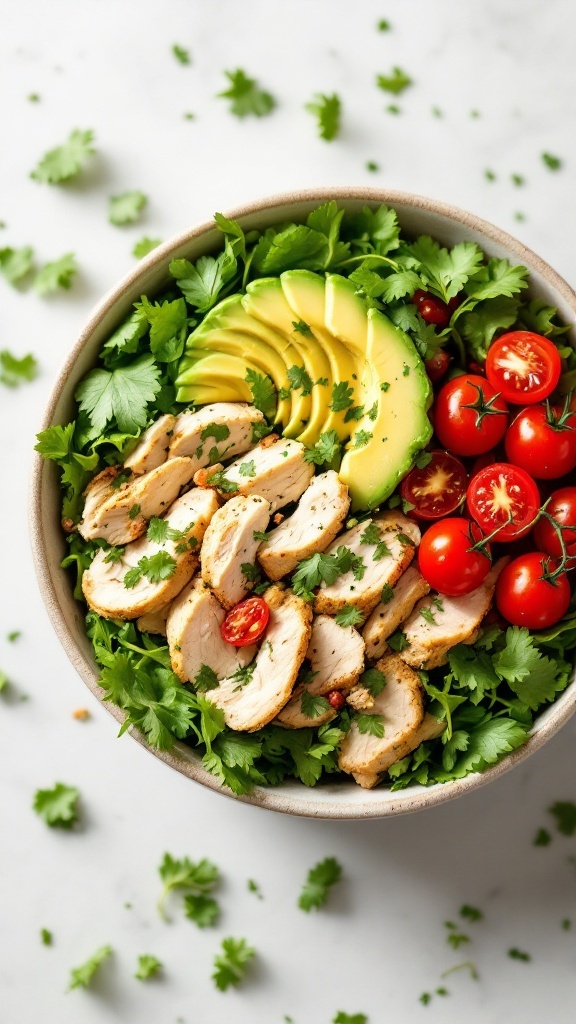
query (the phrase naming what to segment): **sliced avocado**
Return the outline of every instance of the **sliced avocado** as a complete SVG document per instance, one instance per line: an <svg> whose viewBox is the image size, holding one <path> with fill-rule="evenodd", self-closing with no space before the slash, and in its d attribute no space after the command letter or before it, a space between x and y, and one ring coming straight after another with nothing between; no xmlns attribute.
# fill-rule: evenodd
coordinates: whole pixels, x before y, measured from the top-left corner
<svg viewBox="0 0 576 1024"><path fill-rule="evenodd" d="M357 353L361 358L365 358L367 343L367 307L363 300L356 292L354 284L348 279L336 274L329 274L326 279L326 291L325 324L332 335L338 338Z"/></svg>
<svg viewBox="0 0 576 1024"><path fill-rule="evenodd" d="M408 336L396 327L379 311L372 309L368 310L367 358L379 380L373 387L368 401L373 400L373 405L356 425L338 474L350 489L353 510L375 508L390 495L411 466L415 455L428 443L433 430L426 413L431 400L431 386L422 362ZM365 436L367 442L355 447Z"/></svg>
<svg viewBox="0 0 576 1024"><path fill-rule="evenodd" d="M192 402L196 404L205 404L199 396L202 390L208 388L216 392L210 397L210 401L252 401L252 394L249 386L245 379L248 368L260 373L257 366L239 357L217 352L204 354L200 359L185 356L181 362L177 383L178 389L176 397L177 402Z"/></svg>
<svg viewBox="0 0 576 1024"><path fill-rule="evenodd" d="M325 278L309 270L290 270L281 274L280 279L283 291L292 311L298 319L311 328L318 327L324 328L325 296Z"/></svg>

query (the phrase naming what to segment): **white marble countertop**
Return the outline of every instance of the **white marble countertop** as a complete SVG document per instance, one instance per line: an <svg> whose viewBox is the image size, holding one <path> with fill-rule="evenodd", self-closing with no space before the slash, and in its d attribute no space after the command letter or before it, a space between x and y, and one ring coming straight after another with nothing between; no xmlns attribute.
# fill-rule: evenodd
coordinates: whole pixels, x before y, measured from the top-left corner
<svg viewBox="0 0 576 1024"><path fill-rule="evenodd" d="M298 1024L327 1024L338 1010L367 1013L371 1024L392 1020L479 1024L574 1024L576 991L576 841L556 835L549 848L534 847L533 838L553 800L574 798L574 723L524 766L474 795L415 817L368 823L307 821L269 814L207 792L162 765L128 737L118 740L114 721L83 688L53 634L36 588L27 535L27 481L33 437L55 375L95 300L133 265L132 245L144 233L164 239L241 202L286 189L333 184L381 185L424 193L469 208L516 234L575 284L576 63L573 58L576 10L570 0L486 0L479 4L418 0L273 0L83 0L3 0L0 52L0 246L32 244L42 262L75 250L83 272L71 292L43 300L0 283L0 348L37 353L42 373L34 384L0 394L3 500L0 505L0 666L13 682L0 701L0 1018L3 1024L175 1024L281 1024L287 1014ZM165 849L177 856L211 857L223 870L223 919L216 929L201 931L176 913L168 926L156 916L157 867ZM95 129L98 153L80 181L61 189L38 185L27 176L39 157L76 127ZM244 68L279 98L278 110L265 120L236 121L214 94L224 87L223 69ZM33 792L59 779L81 788L83 828L71 834L48 829L30 808ZM242 990L219 994L210 981L212 957L224 935L246 936L258 949L258 963ZM323 912L306 916L294 905L308 867L328 854L339 857L346 877ZM316 138L313 118L301 108L314 92L337 90L345 103L343 136L330 145ZM107 224L107 196L139 187L151 198L142 223L122 230ZM105 942L116 950L92 991L65 993L70 970ZM454 953L446 943L444 923L466 902L482 907L486 919L465 929L474 940ZM416 83L399 101L401 115L385 112L389 99L375 88L374 75L402 66ZM479 982L460 970L444 982L451 993L423 1008L418 996L441 985L441 972L470 957L479 969ZM136 955L153 952L166 964L164 979L144 984L133 979ZM563 157L564 168L554 175L540 161L544 149ZM191 49L192 65L180 66L169 52L173 42ZM510 960L506 952L514 945L532 954L532 963ZM259 901L245 888L249 876L259 881L265 898ZM40 945L42 926L54 931L53 948ZM85 704L91 720L77 723L71 712ZM380 34L374 27L381 16L390 19L392 31ZM23 631L16 644L4 640L10 630ZM512 185L513 172L526 177L523 188ZM365 171L367 160L378 161L379 173ZM574 915L572 931L560 926Z"/></svg>

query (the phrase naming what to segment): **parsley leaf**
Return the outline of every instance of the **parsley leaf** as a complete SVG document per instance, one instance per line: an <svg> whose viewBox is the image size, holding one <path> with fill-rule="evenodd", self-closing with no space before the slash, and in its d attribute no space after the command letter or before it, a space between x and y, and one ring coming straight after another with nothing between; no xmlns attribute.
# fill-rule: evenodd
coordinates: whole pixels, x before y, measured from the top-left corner
<svg viewBox="0 0 576 1024"><path fill-rule="evenodd" d="M48 929L42 928L40 932L41 941L43 945L47 946L51 946L53 943L53 933Z"/></svg>
<svg viewBox="0 0 576 1024"><path fill-rule="evenodd" d="M525 962L530 962L532 958L531 955L517 948L512 948L508 950L508 955L510 958Z"/></svg>
<svg viewBox="0 0 576 1024"><path fill-rule="evenodd" d="M91 130L76 130L72 131L65 143L47 152L36 167L31 173L30 177L39 182L51 184L69 180L77 176L84 166L90 156L95 151L93 146L94 134Z"/></svg>
<svg viewBox="0 0 576 1024"><path fill-rule="evenodd" d="M273 415L275 407L275 389L272 379L267 375L261 375L256 371L251 369L247 369L245 379L249 386L252 396L252 404L266 416Z"/></svg>
<svg viewBox="0 0 576 1024"><path fill-rule="evenodd" d="M556 171L560 169L562 165L562 162L560 158L554 155L544 151L541 155L541 158L545 165L549 170Z"/></svg>
<svg viewBox="0 0 576 1024"><path fill-rule="evenodd" d="M201 928L209 927L215 924L220 914L220 907L217 901L212 897L201 894L187 894L184 898L184 903L185 915L188 919L193 921Z"/></svg>
<svg viewBox="0 0 576 1024"><path fill-rule="evenodd" d="M34 263L34 249L28 245L19 249L15 249L8 247L0 249L0 271L10 284L16 285L22 282L32 270Z"/></svg>
<svg viewBox="0 0 576 1024"><path fill-rule="evenodd" d="M386 684L386 678L383 672L376 668L369 668L360 676L359 684L365 688L374 697L378 696L382 691Z"/></svg>
<svg viewBox="0 0 576 1024"><path fill-rule="evenodd" d="M223 992L231 986L237 987L242 980L248 965L255 955L255 949L249 946L246 939L229 937L222 940L221 951L214 959L214 971L212 976L215 986Z"/></svg>
<svg viewBox="0 0 576 1024"><path fill-rule="evenodd" d="M532 845L541 847L548 846L552 842L552 838L550 834L547 829L540 828L537 832Z"/></svg>
<svg viewBox="0 0 576 1024"><path fill-rule="evenodd" d="M325 904L331 888L340 881L342 874L342 867L334 857L327 857L309 870L306 881L299 896L298 905L302 910L308 912L312 909L319 909Z"/></svg>
<svg viewBox="0 0 576 1024"><path fill-rule="evenodd" d="M125 589L133 589L144 576L152 583L157 584L172 577L175 573L177 564L175 559L165 550L161 550L150 556L143 556L135 566L127 571L123 580Z"/></svg>
<svg viewBox="0 0 576 1024"><path fill-rule="evenodd" d="M354 720L360 733L374 736L381 739L384 735L384 724L382 716L377 714L363 713L359 713Z"/></svg>
<svg viewBox="0 0 576 1024"><path fill-rule="evenodd" d="M508 260L493 258L476 272L473 278L465 284L465 290L469 297L477 301L495 298L501 296L511 297L528 287L528 269L523 266L512 266ZM461 243L470 245L473 243Z"/></svg>
<svg viewBox="0 0 576 1024"><path fill-rule="evenodd" d="M312 719L318 717L326 712L331 710L331 706L326 698L322 696L311 694L306 688L302 693L300 706L302 714Z"/></svg>
<svg viewBox="0 0 576 1024"><path fill-rule="evenodd" d="M568 801L557 801L549 810L555 819L558 831L562 834L570 837L576 835L576 803Z"/></svg>
<svg viewBox="0 0 576 1024"><path fill-rule="evenodd" d="M217 442L227 439L230 435L230 428L225 424L210 423L201 431L201 440L202 442L211 437Z"/></svg>
<svg viewBox="0 0 576 1024"><path fill-rule="evenodd" d="M81 410L87 413L94 429L101 433L109 423L115 420L120 431L124 433L136 433L146 425L148 404L154 400L160 391L160 369L155 365L153 355L143 355L128 365L110 371L100 368L90 371L77 387L75 395Z"/></svg>
<svg viewBox="0 0 576 1024"><path fill-rule="evenodd" d="M161 880L164 884L157 906L160 916L165 917L165 902L169 894L176 889L189 891L196 895L206 895L211 893L220 880L220 872L216 865L205 858L196 863L192 862L187 856L180 859L173 858L167 851L158 869Z"/></svg>
<svg viewBox="0 0 576 1024"><path fill-rule="evenodd" d="M6 386L14 388L19 386L23 383L33 381L37 375L38 367L37 361L34 355L28 354L20 358L14 356L7 349L0 351L0 383Z"/></svg>
<svg viewBox="0 0 576 1024"><path fill-rule="evenodd" d="M362 623L364 617L360 610L350 605L346 605L338 611L334 617L337 624L342 627L355 626Z"/></svg>
<svg viewBox="0 0 576 1024"><path fill-rule="evenodd" d="M341 559L337 555L328 555L320 553L316 553L300 562L292 578L293 589L296 594L307 600L312 600L314 590L323 581L328 585L332 585L342 573L349 570L343 568Z"/></svg>
<svg viewBox="0 0 576 1024"><path fill-rule="evenodd" d="M243 70L238 69L232 72L226 71L225 73L230 83L227 89L217 94L219 98L226 98L231 100L230 112L240 118L250 115L261 117L270 113L276 105L276 101L272 95L260 88L256 79L249 78Z"/></svg>
<svg viewBox="0 0 576 1024"><path fill-rule="evenodd" d="M362 429L356 432L353 436L354 443L352 447L355 449L365 446L373 437L373 433Z"/></svg>
<svg viewBox="0 0 576 1024"><path fill-rule="evenodd" d="M377 75L377 84L379 88L395 95L399 95L408 87L412 84L412 79L403 71L398 67L394 67L392 71L389 75Z"/></svg>
<svg viewBox="0 0 576 1024"><path fill-rule="evenodd" d="M199 671L193 680L193 684L196 689L200 691L207 691L218 687L219 683L218 677L215 671L207 665L202 664Z"/></svg>
<svg viewBox="0 0 576 1024"><path fill-rule="evenodd" d="M389 603L393 599L394 595L394 591L390 584L386 583L383 586L382 591L380 597L380 603L385 604Z"/></svg>
<svg viewBox="0 0 576 1024"><path fill-rule="evenodd" d="M96 972L104 961L110 957L112 953L112 946L106 945L101 947L83 964L76 968L72 969L71 974L69 989L72 990L79 987L88 988Z"/></svg>
<svg viewBox="0 0 576 1024"><path fill-rule="evenodd" d="M293 390L302 389L302 395L305 396L311 393L312 389L314 383L304 366L298 366L294 365L288 369L287 374L290 385Z"/></svg>
<svg viewBox="0 0 576 1024"><path fill-rule="evenodd" d="M484 918L483 912L474 906L465 903L460 910L460 915L464 918L474 923L478 922Z"/></svg>
<svg viewBox="0 0 576 1024"><path fill-rule="evenodd" d="M320 434L318 439L313 448L308 448L304 453L304 460L317 465L332 464L341 450L338 436L335 430L331 430Z"/></svg>
<svg viewBox="0 0 576 1024"><path fill-rule="evenodd" d="M33 807L37 814L42 817L48 826L69 829L78 819L78 808L79 792L77 788L59 782L51 789L39 790L35 793Z"/></svg>
<svg viewBox="0 0 576 1024"><path fill-rule="evenodd" d="M400 652L411 645L403 631L399 630L390 636L387 641L389 647L396 652Z"/></svg>
<svg viewBox="0 0 576 1024"><path fill-rule="evenodd" d="M476 280L483 257L483 253L475 243L469 242L459 243L449 250L440 246L438 242L428 236L420 236L410 247L410 252L419 262L419 273L430 290L437 294L446 302L458 294L471 276ZM492 297L490 293L478 296L484 298ZM503 294L502 290L496 290L495 294ZM486 275L489 268L482 268Z"/></svg>
<svg viewBox="0 0 576 1024"><path fill-rule="evenodd" d="M476 359L484 360L490 345L497 331L505 330L514 325L517 319L519 302L514 297L500 295L494 298L478 302L473 309L464 313L459 321L459 328L464 337L470 344L471 349Z"/></svg>
<svg viewBox="0 0 576 1024"><path fill-rule="evenodd" d="M136 222L140 214L148 203L148 197L139 190L131 190L116 196L110 197L108 203L108 219L110 223L116 226L122 226Z"/></svg>
<svg viewBox="0 0 576 1024"><path fill-rule="evenodd" d="M333 1018L333 1024L368 1024L368 1018L364 1013L351 1014L353 1015L348 1014L343 1011L339 1011Z"/></svg>
<svg viewBox="0 0 576 1024"><path fill-rule="evenodd" d="M328 407L335 412L342 411L353 405L353 397L354 389L349 384L347 380L342 382L334 382L332 388L332 399L331 403Z"/></svg>
<svg viewBox="0 0 576 1024"><path fill-rule="evenodd" d="M334 139L338 136L340 129L341 108L342 106L340 98L335 92L330 96L318 93L314 96L313 100L305 105L305 109L317 118L318 132L320 138L330 141Z"/></svg>
<svg viewBox="0 0 576 1024"><path fill-rule="evenodd" d="M187 532L193 525L192 523L186 530L177 530L169 526L168 520L153 516L149 521L146 533L148 539L154 543L161 544L167 540L174 541L179 541L183 539ZM140 513L140 506L133 506L136 510L134 517ZM133 518L131 509L129 515Z"/></svg>
<svg viewBox="0 0 576 1024"><path fill-rule="evenodd" d="M66 253L57 260L48 263L43 266L35 277L33 285L38 294L45 295L56 292L59 288L70 289L72 282L78 271L75 255L71 253Z"/></svg>
<svg viewBox="0 0 576 1024"><path fill-rule="evenodd" d="M292 324L294 331L301 334L306 337L313 338L313 333L308 324L303 321L293 321Z"/></svg>
<svg viewBox="0 0 576 1024"><path fill-rule="evenodd" d="M171 362L181 357L184 347L188 321L188 315L185 302L183 298L152 303L143 295L139 307L145 314L150 326L150 348L157 362Z"/></svg>
<svg viewBox="0 0 576 1024"><path fill-rule="evenodd" d="M505 637L506 643L505 647L495 655L493 661L494 667L499 676L510 684L519 682L529 675L534 665L541 657L540 653L534 646L533 639L528 629L524 627L510 626L506 631Z"/></svg>
<svg viewBox="0 0 576 1024"><path fill-rule="evenodd" d="M142 236L134 245L132 251L133 256L138 259L142 259L161 244L161 239L154 238L150 238L147 236Z"/></svg>
<svg viewBox="0 0 576 1024"><path fill-rule="evenodd" d="M228 246L225 251L216 257L210 256L202 256L194 264L183 258L172 260L169 266L169 271L177 282L180 289L188 302L200 312L206 312L215 304L223 288L234 276L237 266L237 260Z"/></svg>
<svg viewBox="0 0 576 1024"><path fill-rule="evenodd" d="M177 44L173 44L172 48L172 52L177 61L181 64L185 65L189 65L191 62L190 54L188 50L184 48Z"/></svg>
<svg viewBox="0 0 576 1024"><path fill-rule="evenodd" d="M147 980L157 975L162 970L163 966L162 962L154 956L149 954L143 954L138 956L138 965L134 977L139 980Z"/></svg>

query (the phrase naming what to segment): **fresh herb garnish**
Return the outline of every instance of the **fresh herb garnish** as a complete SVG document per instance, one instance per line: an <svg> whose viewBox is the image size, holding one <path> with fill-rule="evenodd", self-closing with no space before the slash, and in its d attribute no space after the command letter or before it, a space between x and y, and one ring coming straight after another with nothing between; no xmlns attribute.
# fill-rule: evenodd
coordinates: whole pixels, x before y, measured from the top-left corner
<svg viewBox="0 0 576 1024"><path fill-rule="evenodd" d="M138 962L136 971L134 977L139 980L147 980L156 976L162 970L163 966L162 962L154 956L149 954L143 954L138 956Z"/></svg>
<svg viewBox="0 0 576 1024"><path fill-rule="evenodd" d="M340 129L340 125L342 104L339 95L334 93L330 95L320 94L316 94L313 100L306 104L306 109L316 117L319 137L330 142L338 136Z"/></svg>
<svg viewBox="0 0 576 1024"><path fill-rule="evenodd" d="M43 818L48 826L70 829L78 819L78 810L79 792L77 788L68 786L58 781L52 789L38 790L34 795L33 808L37 814Z"/></svg>
<svg viewBox="0 0 576 1024"><path fill-rule="evenodd" d="M78 175L85 165L89 157L95 152L93 144L95 134L90 130L73 130L64 144L47 152L35 169L31 173L30 177L39 182L52 184L70 180Z"/></svg>
<svg viewBox="0 0 576 1024"><path fill-rule="evenodd" d="M212 976L215 986L222 991L227 990L230 986L237 987L243 979L248 966L255 956L256 950L249 946L247 940L243 938L239 939L229 937L222 940L221 951L214 959L214 971Z"/></svg>
<svg viewBox="0 0 576 1024"><path fill-rule="evenodd" d="M342 867L334 857L327 857L309 870L306 881L299 896L298 905L301 909L307 912L313 909L319 909L325 904L331 888L339 882L342 876Z"/></svg>
<svg viewBox="0 0 576 1024"><path fill-rule="evenodd" d="M276 105L275 97L260 88L256 79L251 79L241 68L231 72L227 71L225 73L230 83L227 89L218 94L219 98L231 99L230 112L240 118L250 115L261 117L270 113Z"/></svg>
<svg viewBox="0 0 576 1024"><path fill-rule="evenodd" d="M112 946L106 945L99 948L85 963L78 967L72 969L71 974L69 987L70 991L79 987L85 988L89 988L95 974L102 964L106 960L112 955Z"/></svg>
<svg viewBox="0 0 576 1024"><path fill-rule="evenodd" d="M117 196L110 197L108 205L108 219L110 223L116 226L123 226L129 224L135 223L141 213L147 204L148 200L147 196L139 190L132 190Z"/></svg>

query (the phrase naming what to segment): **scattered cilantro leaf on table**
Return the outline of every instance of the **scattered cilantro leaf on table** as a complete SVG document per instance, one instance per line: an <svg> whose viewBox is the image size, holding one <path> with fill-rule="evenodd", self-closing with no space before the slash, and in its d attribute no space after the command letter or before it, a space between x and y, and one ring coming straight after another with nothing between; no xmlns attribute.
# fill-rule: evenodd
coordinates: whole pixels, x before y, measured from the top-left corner
<svg viewBox="0 0 576 1024"><path fill-rule="evenodd" d="M380 19L377 25L377 30L383 32L390 31L391 27L390 22L386 19Z"/></svg>
<svg viewBox="0 0 576 1024"><path fill-rule="evenodd" d="M0 249L0 271L7 281L11 284L15 286L19 285L30 273L34 265L34 249L30 246L25 246L18 249L7 247Z"/></svg>
<svg viewBox="0 0 576 1024"><path fill-rule="evenodd" d="M254 894L257 898L261 900L264 898L259 885L254 879L247 879L247 887L248 891Z"/></svg>
<svg viewBox="0 0 576 1024"><path fill-rule="evenodd" d="M241 68L234 71L226 71L225 73L230 83L227 89L217 94L218 98L225 98L231 100L230 112L240 118L250 115L261 117L270 113L276 105L274 97L268 92L261 89L256 79L249 78Z"/></svg>
<svg viewBox="0 0 576 1024"><path fill-rule="evenodd" d="M243 979L249 963L254 959L256 950L249 946L247 940L243 938L239 939L229 937L222 940L221 952L215 956L212 978L216 987L221 991L226 991L230 986L237 987Z"/></svg>
<svg viewBox="0 0 576 1024"><path fill-rule="evenodd" d="M187 49L177 44L173 44L172 49L172 53L178 62L183 65L189 65L191 62L190 54Z"/></svg>
<svg viewBox="0 0 576 1024"><path fill-rule="evenodd" d="M137 259L142 259L161 244L161 239L151 238L144 236L136 242L132 250L132 255Z"/></svg>
<svg viewBox="0 0 576 1024"><path fill-rule="evenodd" d="M544 152L541 154L541 158L546 167L550 170L555 171L559 170L562 166L562 160L558 157L548 152Z"/></svg>
<svg viewBox="0 0 576 1024"><path fill-rule="evenodd" d="M112 955L112 947L109 945L104 945L97 950L85 963L76 968L72 968L69 987L69 991L80 987L85 988L89 988L93 978L97 971L106 959Z"/></svg>
<svg viewBox="0 0 576 1024"><path fill-rule="evenodd" d="M541 847L548 846L552 842L552 838L548 830L544 828L540 828L537 832L533 841L533 845Z"/></svg>
<svg viewBox="0 0 576 1024"><path fill-rule="evenodd" d="M399 67L395 66L388 75L377 75L377 84L379 88L387 92L397 95L401 94L405 89L412 85L412 79Z"/></svg>
<svg viewBox="0 0 576 1024"><path fill-rule="evenodd" d="M53 942L53 933L49 929L43 928L40 931L40 936L42 944L46 946L52 946Z"/></svg>
<svg viewBox="0 0 576 1024"><path fill-rule="evenodd" d="M146 206L148 202L148 197L139 190L131 190L116 196L111 196L108 201L108 219L110 223L116 226L122 226L135 223L139 216Z"/></svg>
<svg viewBox="0 0 576 1024"><path fill-rule="evenodd" d="M9 680L6 674L0 669L0 694L4 690L9 686Z"/></svg>
<svg viewBox="0 0 576 1024"><path fill-rule="evenodd" d="M52 184L70 180L76 177L83 168L90 156L95 152L93 144L94 134L92 130L76 130L72 131L66 142L61 145L47 152L29 176L39 182Z"/></svg>
<svg viewBox="0 0 576 1024"><path fill-rule="evenodd" d="M484 916L483 912L479 908L465 903L460 909L460 916L468 920L473 923L483 920Z"/></svg>
<svg viewBox="0 0 576 1024"><path fill-rule="evenodd" d="M531 955L517 948L512 948L508 950L508 955L510 958L525 962L530 962L532 959Z"/></svg>
<svg viewBox="0 0 576 1024"><path fill-rule="evenodd" d="M79 792L77 788L59 782L51 789L37 790L34 797L33 808L40 817L51 827L58 827L68 829L78 820L78 808Z"/></svg>
<svg viewBox="0 0 576 1024"><path fill-rule="evenodd" d="M70 290L74 276L78 274L78 267L74 253L66 253L61 257L44 265L35 276L33 286L36 292L42 296L54 293L60 289Z"/></svg>
<svg viewBox="0 0 576 1024"><path fill-rule="evenodd" d="M332 1020L334 1024L368 1024L368 1018L364 1013L349 1014L343 1011L338 1011Z"/></svg>
<svg viewBox="0 0 576 1024"><path fill-rule="evenodd" d="M2 350L0 353L0 384L13 388L17 387L26 382L30 382L36 378L38 371L38 364L36 358L33 354L28 354L20 358L17 357L7 350Z"/></svg>
<svg viewBox="0 0 576 1024"><path fill-rule="evenodd" d="M162 962L154 956L149 954L143 954L138 956L138 964L134 977L139 980L147 980L157 975L163 968Z"/></svg>
<svg viewBox="0 0 576 1024"><path fill-rule="evenodd" d="M77 387L75 395L81 410L87 413L94 428L101 433L108 424L115 420L121 432L134 433L146 425L148 404L155 399L160 389L160 373L152 355L143 355L128 365L117 368L111 371L99 368L90 371Z"/></svg>
<svg viewBox="0 0 576 1024"><path fill-rule="evenodd" d="M305 109L316 117L319 137L327 141L331 141L337 137L340 131L341 112L342 104L339 95L334 93L329 96L318 92L311 101L305 105Z"/></svg>
<svg viewBox="0 0 576 1024"><path fill-rule="evenodd" d="M329 857L313 866L308 873L306 881L299 896L298 905L302 910L308 912L312 909L319 909L324 905L328 897L330 889L340 881L342 874L342 867L334 857Z"/></svg>
<svg viewBox="0 0 576 1024"><path fill-rule="evenodd" d="M570 837L576 835L576 803L569 801L559 801L550 807L549 812L554 817L557 830L564 835Z"/></svg>
<svg viewBox="0 0 576 1024"><path fill-rule="evenodd" d="M206 896L202 894L186 894L184 898L184 905L185 915L188 919L193 921L201 928L209 927L215 924L220 914L220 908L218 902L212 897Z"/></svg>
<svg viewBox="0 0 576 1024"><path fill-rule="evenodd" d="M173 858L170 853L166 853L158 870L164 886L157 905L160 916L165 917L164 905L168 896L175 889L184 890L197 896L210 894L220 879L220 872L216 865L204 858L198 862L194 863L187 857L180 859ZM192 914L186 915L192 917Z"/></svg>

